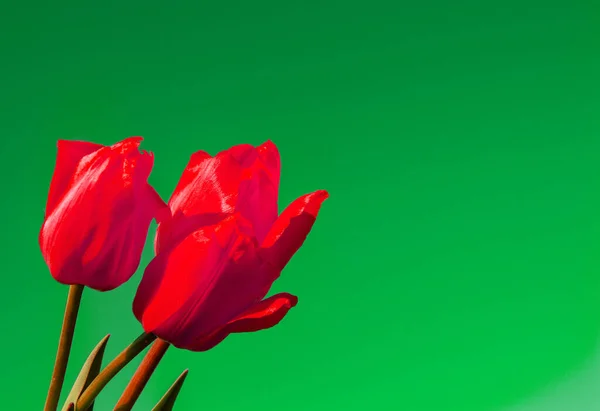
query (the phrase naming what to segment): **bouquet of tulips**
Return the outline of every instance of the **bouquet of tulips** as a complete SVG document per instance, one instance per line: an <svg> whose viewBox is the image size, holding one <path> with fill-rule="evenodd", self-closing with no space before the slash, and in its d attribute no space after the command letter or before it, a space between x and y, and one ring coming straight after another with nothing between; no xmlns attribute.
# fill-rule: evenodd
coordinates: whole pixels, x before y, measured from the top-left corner
<svg viewBox="0 0 600 411"><path fill-rule="evenodd" d="M91 410L95 400L109 381L135 357L151 346L117 403L114 410L124 411L131 409L169 346L196 352L209 350L224 340L229 334L256 331L275 326L297 302L297 297L286 292L266 297L272 285L293 255L301 246L313 226L322 203L329 196L323 189L300 197L279 214L277 204L280 173L280 157L276 146L270 140L257 147L245 144L232 147L213 156L201 151L193 153L167 205L147 181L155 160L150 152L138 151L142 138L132 137L110 146L78 141L59 141L56 164L49 191L45 216L39 239L41 251L52 275L58 282L70 286L55 364L44 410L54 411L58 408L83 290L87 287L100 291L109 291L127 282L138 268L151 221L159 222L155 240L155 256L146 268L132 305L133 313L141 325L141 335L103 367L103 355L109 336L102 339L90 354L73 385L62 410L82 411ZM152 410L171 410L187 374L186 369Z"/></svg>

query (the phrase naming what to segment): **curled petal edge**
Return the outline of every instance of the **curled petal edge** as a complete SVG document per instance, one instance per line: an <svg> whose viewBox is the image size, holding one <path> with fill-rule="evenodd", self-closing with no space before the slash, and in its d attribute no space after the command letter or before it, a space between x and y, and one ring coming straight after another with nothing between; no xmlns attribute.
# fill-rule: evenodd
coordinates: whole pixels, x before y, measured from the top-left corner
<svg viewBox="0 0 600 411"><path fill-rule="evenodd" d="M297 304L298 298L288 293L279 293L263 300L259 302L242 314L229 322L225 325L207 336L197 339L192 346L187 349L194 351L206 351L214 347L225 339L229 334L236 333L253 332L273 327L279 323L285 316L291 308Z"/></svg>
<svg viewBox="0 0 600 411"><path fill-rule="evenodd" d="M261 245L263 256L268 261L278 270L282 270L289 261L302 245L310 232L319 212L322 204L329 196L328 192L324 190L319 190L314 192L300 197L291 203L282 213L275 222Z"/></svg>

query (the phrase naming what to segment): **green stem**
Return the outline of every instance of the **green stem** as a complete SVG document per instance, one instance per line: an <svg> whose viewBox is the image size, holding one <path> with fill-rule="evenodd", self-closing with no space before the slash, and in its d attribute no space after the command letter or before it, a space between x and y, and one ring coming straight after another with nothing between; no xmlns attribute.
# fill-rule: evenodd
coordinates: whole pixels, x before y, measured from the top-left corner
<svg viewBox="0 0 600 411"><path fill-rule="evenodd" d="M80 285L71 285L69 289L62 327L59 342L54 368L48 393L44 409L44 411L56 411L62 388L72 343L73 339L75 326L84 286Z"/></svg>
<svg viewBox="0 0 600 411"><path fill-rule="evenodd" d="M124 368L127 364L147 347L151 343L157 338L154 334L143 333L135 340L112 361L102 371L91 383L85 390L79 398L76 405L77 411L86 411L93 403L95 399L100 392L116 374Z"/></svg>

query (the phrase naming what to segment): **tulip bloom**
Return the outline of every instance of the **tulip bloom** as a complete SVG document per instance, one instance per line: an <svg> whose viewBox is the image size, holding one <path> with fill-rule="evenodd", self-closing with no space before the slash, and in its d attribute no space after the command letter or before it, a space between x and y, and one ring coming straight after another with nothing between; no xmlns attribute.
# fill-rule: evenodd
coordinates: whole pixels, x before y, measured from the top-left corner
<svg viewBox="0 0 600 411"><path fill-rule="evenodd" d="M194 351L205 351L215 346L231 333L255 331L271 327L278 323L297 302L297 298L291 294L283 293L264 298L286 264L303 243L314 223L322 203L329 196L323 189L303 196L293 202L278 217L277 202L280 173L280 159L276 146L269 141L260 146L239 145L213 156L201 151L192 156L169 202L172 217L159 225L155 243L156 256L146 269L133 304L134 313L146 332L152 333L178 347Z"/></svg>
<svg viewBox="0 0 600 411"><path fill-rule="evenodd" d="M138 150L142 137L132 137L111 146L107 146L79 141L59 141L56 164L49 192L44 222L39 237L41 251L53 277L61 283L71 285L83 285L102 291L114 289L128 280L138 267L151 220L166 215L168 208L147 180L153 166L153 154Z"/></svg>

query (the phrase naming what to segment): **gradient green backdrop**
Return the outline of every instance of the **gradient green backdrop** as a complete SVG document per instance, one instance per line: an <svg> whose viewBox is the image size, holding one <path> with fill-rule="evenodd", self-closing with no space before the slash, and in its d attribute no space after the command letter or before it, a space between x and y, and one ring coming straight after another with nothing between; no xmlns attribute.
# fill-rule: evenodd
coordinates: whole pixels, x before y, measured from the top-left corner
<svg viewBox="0 0 600 411"><path fill-rule="evenodd" d="M587 411L600 410L600 113L600 8L590 2L512 1L501 2L461 1L387 2L374 1L168 2L131 1L103 2L5 2L0 13L0 68L1 288L0 390L2 410L41 410L50 377L67 289L51 280L37 244L58 138L84 139L108 145L133 134L145 136L144 148L155 152L156 164L150 181L167 200L191 153L201 148L213 154L234 144L272 139L280 148L283 163L280 208L309 190L328 189L331 195L303 249L296 255L274 288L299 295L299 304L278 327L263 332L233 336L207 354L170 350L135 408L148 411L183 369L191 368L176 410L220 410ZM111 293L85 292L66 384L70 384L91 348L107 333L112 334L106 356L112 357L142 331L129 308L142 270L125 286ZM97 411L111 410L137 362L111 383L97 403ZM148 246L142 266L153 256Z"/></svg>

